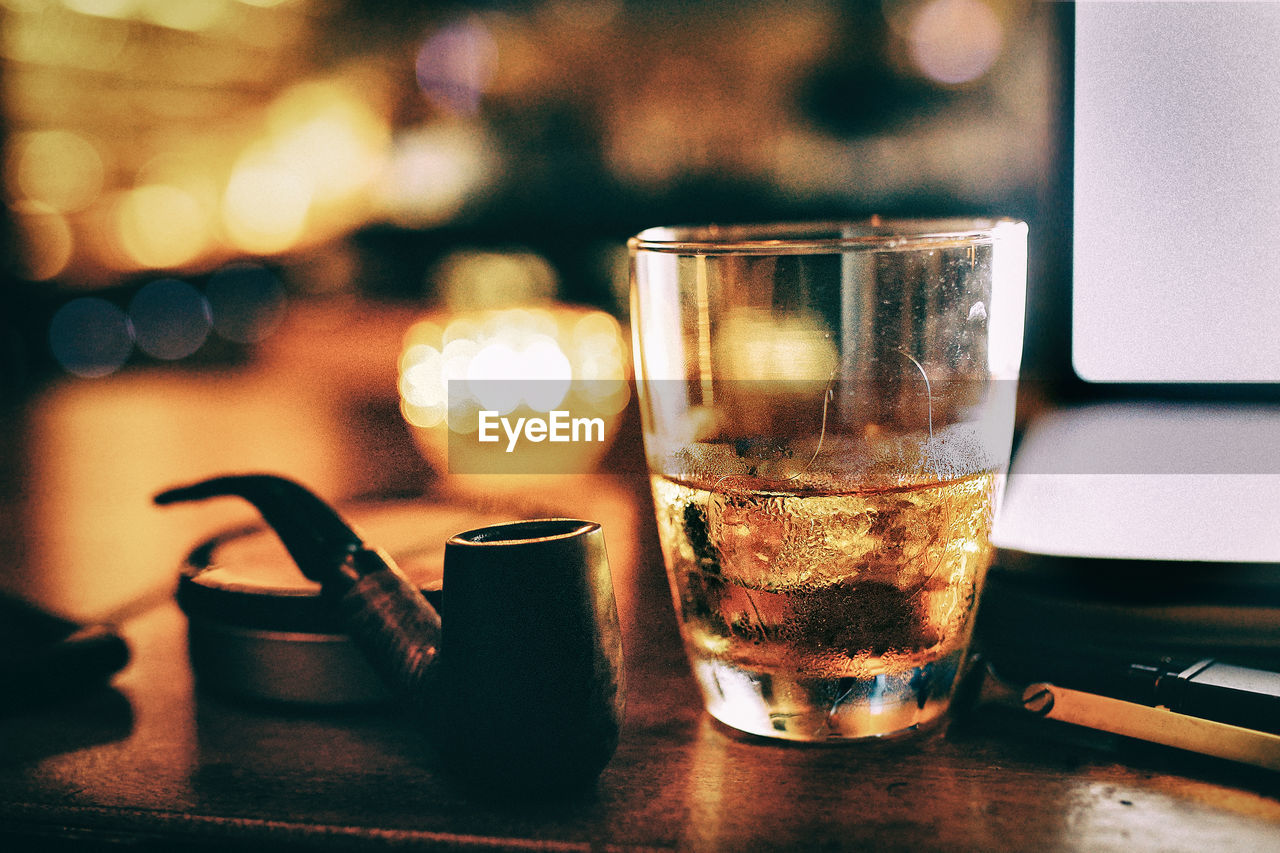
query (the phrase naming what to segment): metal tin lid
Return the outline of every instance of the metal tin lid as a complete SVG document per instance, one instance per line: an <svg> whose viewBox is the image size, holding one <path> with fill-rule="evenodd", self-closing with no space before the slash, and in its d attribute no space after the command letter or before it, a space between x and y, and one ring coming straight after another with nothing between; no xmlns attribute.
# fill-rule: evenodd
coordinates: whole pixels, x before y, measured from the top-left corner
<svg viewBox="0 0 1280 853"><path fill-rule="evenodd" d="M387 696L343 630L316 583L303 576L276 535L265 524L224 531L195 546L183 564L177 590L177 601L188 618L192 667L201 684L226 694L255 699L322 704L380 701ZM439 609L446 541L459 531L513 519L511 509L431 500L400 500L352 504L341 508L344 515L368 542L388 551L411 582Z"/></svg>

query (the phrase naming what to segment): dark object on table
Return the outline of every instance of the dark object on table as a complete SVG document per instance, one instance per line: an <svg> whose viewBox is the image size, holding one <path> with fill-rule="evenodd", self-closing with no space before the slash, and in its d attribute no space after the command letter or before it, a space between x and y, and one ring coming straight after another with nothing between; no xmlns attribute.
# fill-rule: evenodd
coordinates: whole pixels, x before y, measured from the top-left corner
<svg viewBox="0 0 1280 853"><path fill-rule="evenodd" d="M323 594L321 585L303 576L268 525L226 530L197 545L183 562L176 598L187 618L189 652L200 689L238 700L322 706L370 705L391 701L392 694L345 631L340 615ZM421 501L383 501L343 508L363 528L370 525L379 541L389 541L388 548L410 582L439 610L445 539L462 526L496 520L496 514L455 505Z"/></svg>
<svg viewBox="0 0 1280 853"><path fill-rule="evenodd" d="M270 475L226 476L162 493L155 498L161 504L233 495L247 499L260 510L305 575L319 583L350 635L385 681L414 708L441 754L461 777L486 786L534 792L580 787L595 779L615 750L623 709L622 648L611 582L599 524L555 518L483 528L452 538L446 553L443 608L450 613L450 630L442 632L439 615L384 551L370 548L331 507L297 483ZM454 649L438 664L443 648Z"/></svg>
<svg viewBox="0 0 1280 853"><path fill-rule="evenodd" d="M453 536L446 545L443 609L449 617L442 644L442 730L455 736L439 740L439 749L455 772L476 783L495 781L522 787L529 782L551 788L573 787L597 776L616 749L624 706L623 648L601 525L572 519L543 519L487 527Z"/></svg>
<svg viewBox="0 0 1280 853"><path fill-rule="evenodd" d="M1081 648L1071 650L1028 644L992 656L1000 677L1019 683L1047 681L1058 686L1147 706L1159 706L1182 714L1273 734L1280 734L1280 672L1253 666L1244 666L1207 657L1157 656L1113 649Z"/></svg>
<svg viewBox="0 0 1280 853"><path fill-rule="evenodd" d="M76 696L103 686L129 661L129 649L109 625L81 625L50 613L29 602L0 594L0 681L4 686L0 691L0 713L29 708L70 696Z"/></svg>
<svg viewBox="0 0 1280 853"><path fill-rule="evenodd" d="M966 683L961 707L1015 709L1036 717L1280 772L1280 735L1276 734L1276 706L1280 699L1280 673L1204 659L1186 667L1170 658L1155 661L1134 659L1118 651L1080 650L1074 653L1032 646L986 659L975 667Z"/></svg>

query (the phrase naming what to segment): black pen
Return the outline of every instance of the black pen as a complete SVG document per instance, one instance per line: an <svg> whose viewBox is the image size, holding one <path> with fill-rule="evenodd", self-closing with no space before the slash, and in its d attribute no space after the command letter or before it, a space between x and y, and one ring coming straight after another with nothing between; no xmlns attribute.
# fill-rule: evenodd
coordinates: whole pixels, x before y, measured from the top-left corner
<svg viewBox="0 0 1280 853"><path fill-rule="evenodd" d="M1261 731L1280 734L1280 672L1228 663L1209 657L1145 655L1128 651L1025 643L1015 649L990 649L986 656L1001 679L1024 684L1043 681L1078 690Z"/></svg>
<svg viewBox="0 0 1280 853"><path fill-rule="evenodd" d="M1037 716L1280 771L1280 672L1222 662L1211 658L1135 657L1095 650L1025 649L988 660L981 701L1017 706Z"/></svg>
<svg viewBox="0 0 1280 853"><path fill-rule="evenodd" d="M1280 734L1280 673L1226 663L1210 658L1195 660L1163 658L1153 663L1129 663L1127 670L1131 700L1142 704L1163 707L1178 713L1265 732Z"/></svg>

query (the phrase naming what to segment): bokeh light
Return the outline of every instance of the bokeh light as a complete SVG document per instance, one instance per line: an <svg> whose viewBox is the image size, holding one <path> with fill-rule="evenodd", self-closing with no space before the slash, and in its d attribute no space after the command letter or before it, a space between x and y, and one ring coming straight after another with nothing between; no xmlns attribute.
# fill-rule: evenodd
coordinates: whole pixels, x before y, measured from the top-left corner
<svg viewBox="0 0 1280 853"><path fill-rule="evenodd" d="M800 312L793 316L777 317L771 311L745 307L731 311L723 323L714 355L718 363L725 365L725 375L737 380L796 383L798 377L818 390L826 388L839 361L832 333L824 319L816 313Z"/></svg>
<svg viewBox="0 0 1280 853"><path fill-rule="evenodd" d="M320 203L347 199L369 186L382 169L390 135L388 123L354 91L337 81L314 81L293 87L272 105L269 118L274 156L280 162L288 163L295 172L307 175L312 185L313 201Z"/></svg>
<svg viewBox="0 0 1280 853"><path fill-rule="evenodd" d="M396 81L385 51L349 51L342 45L322 45L344 14L337 7L308 0L0 0L5 15L2 51L8 64L6 99L9 130L2 172L3 186L25 253L11 269L32 281L53 280L77 287L111 287L140 271L205 272L235 257L277 254L331 240L370 220L371 191L385 171L390 145L390 116L401 99L416 95L412 79ZM403 45L416 49L415 33L405 33Z"/></svg>
<svg viewBox="0 0 1280 853"><path fill-rule="evenodd" d="M96 147L82 135L63 130L44 130L18 134L12 143L6 171L6 180L11 196L40 202L59 212L72 212L83 208L96 199L102 189L105 171L103 160Z"/></svg>
<svg viewBox="0 0 1280 853"><path fill-rule="evenodd" d="M445 325L427 317L408 328L398 366L401 410L429 458L441 464L447 452L448 434L474 434L480 409L506 414L540 414L563 408L579 416L603 417L608 435L616 428L617 416L630 400L629 365L624 332L615 318L601 311L554 304L454 314ZM586 460L569 455L565 464L580 465Z"/></svg>
<svg viewBox="0 0 1280 853"><path fill-rule="evenodd" d="M993 66L1001 51L1004 34L1000 19L985 0L929 0L916 11L909 24L908 35L909 52L913 62L924 75L935 81L950 85L968 83L982 76Z"/></svg>
<svg viewBox="0 0 1280 853"><path fill-rule="evenodd" d="M18 236L17 257L19 274L28 280L41 281L54 278L66 268L73 254L74 248L73 234L67 218L46 205L27 201L15 203L12 209L14 225Z"/></svg>
<svg viewBox="0 0 1280 853"><path fill-rule="evenodd" d="M400 359L399 391L405 416L413 425L426 428L437 426L444 421L448 410L447 387L443 372L443 354L435 347L424 344L417 344L406 349Z"/></svg>
<svg viewBox="0 0 1280 853"><path fill-rule="evenodd" d="M133 348L133 337L128 319L123 311L112 303L98 297L81 297L72 300L61 307L52 318L49 329L49 344L55 360L68 372L84 378L98 378L115 372L128 360Z"/></svg>
<svg viewBox="0 0 1280 853"><path fill-rule="evenodd" d="M203 295L190 284L176 279L159 279L141 288L131 301L128 313L138 347L151 356L165 360L181 359L195 352L207 339L211 324L209 306Z"/></svg>
<svg viewBox="0 0 1280 853"><path fill-rule="evenodd" d="M227 13L230 0L141 0L139 12L141 17L155 24L173 29L196 32L205 30L219 23Z"/></svg>
<svg viewBox="0 0 1280 853"><path fill-rule="evenodd" d="M426 227L452 220L463 210L468 201L479 196L499 170L492 144L482 128L450 123L435 123L399 134L392 146L384 172L376 187L375 198L380 216L404 227Z"/></svg>
<svg viewBox="0 0 1280 853"><path fill-rule="evenodd" d="M247 344L256 343L266 339L279 325L283 318L286 306L285 292L277 276L261 266L249 264L235 264L212 274L204 292L211 310L213 330L221 337L232 342Z"/></svg>
<svg viewBox="0 0 1280 853"><path fill-rule="evenodd" d="M146 268L178 267L195 259L208 247L212 237L209 213L192 193L172 185L158 184L138 187L125 193L119 201L116 211L117 236L124 251L137 265Z"/></svg>
<svg viewBox="0 0 1280 853"><path fill-rule="evenodd" d="M223 199L223 222L228 236L237 247L250 253L275 254L291 249L303 234L313 191L312 183L289 165L255 151L244 156L234 169Z"/></svg>
<svg viewBox="0 0 1280 853"><path fill-rule="evenodd" d="M443 339L444 331L441 325L429 319L421 319L411 325L404 335L403 340L403 348L405 352L420 344L439 346Z"/></svg>
<svg viewBox="0 0 1280 853"><path fill-rule="evenodd" d="M482 95L492 78L497 64L497 44L481 17L473 14L450 22L429 35L420 48L415 65L417 82L424 96L435 105L452 112L471 115L478 112Z"/></svg>
<svg viewBox="0 0 1280 853"><path fill-rule="evenodd" d="M586 30L593 30L602 28L617 20L624 7L622 0L548 0L547 5L548 12L571 26Z"/></svg>
<svg viewBox="0 0 1280 853"><path fill-rule="evenodd" d="M507 415L523 403L536 412L550 412L564 400L573 378L572 366L557 340L547 334L535 331L526 320L528 312L517 309L495 315L497 322L485 324L491 329L479 341L475 341L466 363L451 365L452 372L464 375L470 392L483 408ZM448 347L460 348L461 341L453 341Z"/></svg>
<svg viewBox="0 0 1280 853"><path fill-rule="evenodd" d="M62 0L62 5L69 10L92 16L121 19L131 17L136 14L140 7L142 0Z"/></svg>
<svg viewBox="0 0 1280 853"><path fill-rule="evenodd" d="M569 341L568 353L575 366L575 376L583 381L580 385L580 393L591 401L595 409L614 415L624 407L629 399L627 355L623 331L615 318L602 312L593 312L583 316L573 327Z"/></svg>
<svg viewBox="0 0 1280 853"><path fill-rule="evenodd" d="M485 309L513 303L532 302L552 298L559 287L558 275L548 261L537 253L526 251L495 252L465 249L452 252L442 259L433 272L434 288L448 307L461 310Z"/></svg>

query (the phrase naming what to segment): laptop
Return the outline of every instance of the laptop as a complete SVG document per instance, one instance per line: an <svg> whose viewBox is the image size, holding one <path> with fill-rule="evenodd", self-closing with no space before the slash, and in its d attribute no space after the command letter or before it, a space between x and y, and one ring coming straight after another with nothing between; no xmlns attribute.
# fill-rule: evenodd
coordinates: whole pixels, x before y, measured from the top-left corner
<svg viewBox="0 0 1280 853"><path fill-rule="evenodd" d="M1082 2L1068 11L1071 120L1066 125L1071 239L1070 384L1066 404L1031 420L1018 442L994 536L1000 555L989 579L980 628L1000 641L1142 645L1161 650L1280 650L1280 85L1280 2Z"/></svg>

